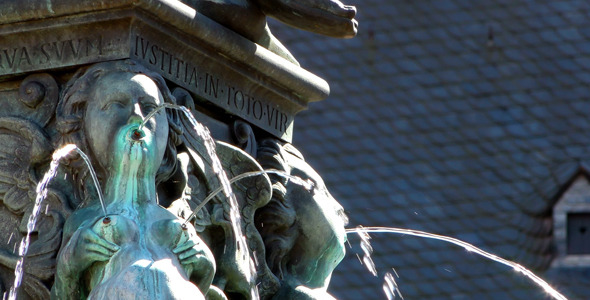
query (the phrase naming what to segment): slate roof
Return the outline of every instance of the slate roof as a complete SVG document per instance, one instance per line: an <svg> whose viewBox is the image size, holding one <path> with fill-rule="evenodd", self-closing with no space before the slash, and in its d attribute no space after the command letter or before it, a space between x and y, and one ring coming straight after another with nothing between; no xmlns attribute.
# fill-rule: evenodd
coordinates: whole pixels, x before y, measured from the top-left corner
<svg viewBox="0 0 590 300"><path fill-rule="evenodd" d="M313 104L296 118L293 143L322 176L331 192L345 208L353 226L390 226L417 229L452 236L534 269L572 299L588 299L590 295L590 272L588 268L568 269L549 269L555 253L552 235L551 209L557 196L573 177L590 163L590 1L512 0L425 0L419 1L347 0L358 8L359 36L351 40L330 39L288 28L275 22L270 25L273 32L293 53L303 67L326 79L331 84L332 94L327 100ZM338 299L385 299L382 289L384 273L396 268L400 290L405 299L543 299L545 295L515 271L446 243L390 234L373 234L374 256L380 278L373 278L360 263L355 253L362 255L356 237L349 236L353 248L334 274L330 290Z"/></svg>

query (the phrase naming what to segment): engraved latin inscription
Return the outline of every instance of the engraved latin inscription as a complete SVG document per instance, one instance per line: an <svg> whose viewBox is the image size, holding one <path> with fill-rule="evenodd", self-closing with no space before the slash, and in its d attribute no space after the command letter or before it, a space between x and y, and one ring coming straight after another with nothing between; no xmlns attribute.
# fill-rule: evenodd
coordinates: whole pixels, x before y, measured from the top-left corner
<svg viewBox="0 0 590 300"><path fill-rule="evenodd" d="M262 121L266 125L282 132L286 131L288 127L288 116L277 108L267 103L264 104L253 97L231 86L227 86L228 91L227 96L227 106L232 107L245 114L253 117L257 120Z"/></svg>
<svg viewBox="0 0 590 300"><path fill-rule="evenodd" d="M82 57L86 57L95 54L102 55L102 37L100 36L96 39L85 39L69 40L56 42L46 43L40 46L43 55L40 59L40 63L46 63L53 60L60 61L69 57L74 59L78 59Z"/></svg>
<svg viewBox="0 0 590 300"><path fill-rule="evenodd" d="M32 61L29 52L31 51L26 48L28 47L19 47L21 48L3 49L0 58L0 68L7 68L11 69L16 66L18 67L23 65L32 65Z"/></svg>
<svg viewBox="0 0 590 300"><path fill-rule="evenodd" d="M278 107L256 98L240 89L225 82L222 77L202 69L197 63L193 63L161 45L136 34L133 55L143 61L162 72L169 79L177 81L194 92L206 98L214 103L248 119L259 125L284 133L286 132L290 123L289 115L281 111Z"/></svg>
<svg viewBox="0 0 590 300"><path fill-rule="evenodd" d="M159 45L136 35L134 55L144 61L153 66L158 68L159 70L190 87L216 99L220 97L220 92L219 85L220 79L213 75L202 71L194 65L182 59ZM221 93L225 92L222 89Z"/></svg>
<svg viewBox="0 0 590 300"><path fill-rule="evenodd" d="M57 64L67 61L76 61L90 56L103 54L103 46L102 35L94 38L86 38L62 40L48 42L37 45L32 45L13 47L9 47L0 49L0 69L4 69L11 70L25 68L38 65Z"/></svg>

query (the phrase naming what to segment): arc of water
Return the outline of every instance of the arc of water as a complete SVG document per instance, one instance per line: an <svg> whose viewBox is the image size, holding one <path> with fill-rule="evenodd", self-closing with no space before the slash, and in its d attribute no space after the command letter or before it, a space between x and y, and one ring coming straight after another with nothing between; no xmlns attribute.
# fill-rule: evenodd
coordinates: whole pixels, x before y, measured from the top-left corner
<svg viewBox="0 0 590 300"><path fill-rule="evenodd" d="M231 183L248 177L261 175L264 171L248 172L237 176L231 180L228 180L223 171L220 163L215 153L215 146L211 139L201 133L209 131L197 122L192 114L186 107L168 103L164 103L148 114L138 129L140 132L148 120L162 109L169 108L183 111L193 126L196 132L203 138L206 147L213 161L213 168L215 173L219 176L222 186L214 191L194 210L185 223L193 217L211 199L221 191L230 199L230 218L234 227L234 231L238 239L238 245L243 243L244 247L246 244L239 239L243 237L238 225L239 215L237 211L237 201L231 189ZM480 249L466 242L454 238L415 230L385 227L369 227L363 228L347 229L347 233L396 233L435 239L452 243L492 260L503 264L509 266L528 277L541 287L550 295L556 299L561 300L567 300L567 298L554 289L547 283L529 270L518 264L507 260ZM258 299L258 297L253 298Z"/></svg>
<svg viewBox="0 0 590 300"><path fill-rule="evenodd" d="M207 153L212 162L212 167L213 171L217 176L221 184L224 194L229 201L230 210L229 213L230 221L236 240L237 249L243 249L243 260L248 259L250 263L248 264L249 270L249 276L248 281L252 282L256 275L256 271L253 267L253 262L247 246L246 239L242 232L240 224L240 217L237 200L231 188L231 185L224 171L215 149L215 143L210 134L208 129L197 121L188 108L178 105L167 103L163 103L148 114L137 129L140 133L148 120L161 110L167 108L179 110L183 112L193 127L194 132L201 138L207 150ZM250 292L251 299L259 299L257 286L253 285Z"/></svg>
<svg viewBox="0 0 590 300"><path fill-rule="evenodd" d="M107 215L106 210L102 196L102 192L94 170L87 155L74 144L68 144L57 150L53 154L49 169L38 184L36 188L37 195L35 201L31 215L29 217L27 225L27 234L21 241L19 248L19 259L17 262L15 269L15 276L14 283L9 292L8 299L13 300L17 298L17 291L22 282L24 258L27 254L30 243L30 235L33 231L39 217L42 203L47 196L48 190L47 188L50 182L57 174L57 170L59 166L59 161L75 150L83 159L88 167L97 190L98 195L102 208L104 214Z"/></svg>
<svg viewBox="0 0 590 300"><path fill-rule="evenodd" d="M141 132L145 126L147 122L159 112L162 110L167 108L172 109L182 110L185 114L189 114L187 115L190 121L191 117L193 117L189 110L186 107L169 103L163 103L148 113L145 117L142 122L139 126L137 130ZM194 125L193 123L191 119L191 124ZM188 115L189 115L191 116L189 118Z"/></svg>
<svg viewBox="0 0 590 300"><path fill-rule="evenodd" d="M231 219L234 231L237 237L243 236L238 225L239 215L237 201L230 185L229 181L217 156L215 149L215 144L209 133L208 129L198 122L187 107L168 103L164 103L148 113L136 131L142 132L144 126L151 118L161 110L168 108L182 111L192 125L195 132L202 139L212 163L213 172L217 175L221 183L220 189L229 200L230 202L230 219ZM238 240L238 244L242 244L240 240ZM243 245L238 246L245 246L244 242Z"/></svg>
<svg viewBox="0 0 590 300"><path fill-rule="evenodd" d="M75 145L70 144L65 146L73 146L75 151L79 154L84 161L90 171L91 177L96 188L100 204L103 211L104 216L107 217L107 213L105 205L101 187L99 182L95 171L88 156L80 149Z"/></svg>
<svg viewBox="0 0 590 300"><path fill-rule="evenodd" d="M269 169L267 170L247 172L243 173L232 178L229 182L232 184L240 180L251 177L259 176L265 174L274 174L288 178L295 182L295 183L303 186L309 190L313 188L313 183L304 180L299 177L288 174L286 172L273 169ZM208 195L193 211L186 219L184 225L188 222L213 198L222 191L223 187L219 187Z"/></svg>
<svg viewBox="0 0 590 300"><path fill-rule="evenodd" d="M209 133L208 129L197 121L188 108L182 106L169 103L164 103L148 113L140 125L137 130L140 134L148 120L160 111L166 108L179 110L183 112L193 127L193 130L202 138L212 163L213 170L221 182L221 186L206 197L187 219L184 225L192 218L193 218L204 205L219 193L223 191L230 204L230 219L234 233L236 236L238 249L245 249L245 255L249 255L249 251L243 234L240 225L240 217L237 200L230 185L234 182L248 177L257 176L267 173L271 173L288 176L296 183L307 187L311 189L313 185L309 182L305 181L298 177L294 177L277 170L260 171L248 172L237 176L231 180L228 179L216 154L215 148L215 144ZM251 295L253 299L258 299L257 287L253 287ZM255 268L250 267L251 276L256 276Z"/></svg>
<svg viewBox="0 0 590 300"><path fill-rule="evenodd" d="M530 279L539 286L546 292L555 299L562 300L567 300L567 298L552 287L548 283L526 268L519 264L485 251L471 244L461 240L447 236L440 235L417 230L389 227L360 227L358 228L345 229L347 233L394 233L408 235L433 239L448 242L462 247L469 252L473 252L491 260L508 266L521 273Z"/></svg>

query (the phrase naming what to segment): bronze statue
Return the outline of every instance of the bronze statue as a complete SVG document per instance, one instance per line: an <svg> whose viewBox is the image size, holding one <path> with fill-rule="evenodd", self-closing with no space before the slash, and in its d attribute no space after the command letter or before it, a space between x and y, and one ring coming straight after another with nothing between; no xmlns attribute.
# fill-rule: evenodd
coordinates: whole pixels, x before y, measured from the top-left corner
<svg viewBox="0 0 590 300"><path fill-rule="evenodd" d="M108 215L104 215L95 193L84 184L81 192L82 204L68 219L64 227L64 243L60 251L52 296L56 299L101 299L126 298L205 299L215 273L215 262L211 252L198 236L194 228L158 204L157 184L172 176L176 167L176 148L179 138L166 113L162 110L146 124L139 139L134 137L135 131L148 113L164 102L174 102L162 78L129 61L114 63L106 63L95 65L75 76L67 87L58 107L58 128L63 135L63 143L74 143L83 147L95 161L96 168L105 186L105 204ZM74 180L84 182L87 172L74 173Z"/></svg>
<svg viewBox="0 0 590 300"><path fill-rule="evenodd" d="M190 94L178 88L171 94L163 77L130 60L120 60L83 67L64 85L60 96L56 96L57 84L49 75L34 75L30 79L44 84L45 94L56 99L45 103L56 113L51 128L55 128L52 146L47 133L35 123L46 124L51 121L51 115L39 115L39 121L0 117L0 140L14 146L1 148L8 159L0 158L3 165L0 181L5 219L23 227L29 213L35 184L51 156L51 151L67 144L75 144L90 156L104 191L106 212L101 207L87 167L75 155L64 165L48 191L48 206L36 229L36 237L25 260L24 290L28 299L46 299L50 297L57 299L157 298L176 299L254 299L252 291L258 288L261 299L331 299L326 290L332 271L344 255L344 222L340 205L331 197L318 174L307 164L293 146L272 139L262 140L256 157L265 167L284 171L288 177L274 177L272 182L264 175L242 180L232 185L237 198L241 220L238 224L247 239L247 249L240 248L228 214L230 205L221 192L201 208L193 218L187 219L194 209L220 185L204 142L175 111L160 110L140 132L138 127L148 113L164 103L174 104L178 101L189 107L194 107ZM216 150L224 169L230 178L249 172L261 173L262 168L254 158L236 147L217 141ZM0 252L0 267L13 271L17 257L10 253ZM295 176L314 183L314 188L309 190L291 181L288 176ZM17 227L11 232L4 229L2 236L20 235ZM6 284L11 278L0 278Z"/></svg>
<svg viewBox="0 0 590 300"><path fill-rule="evenodd" d="M161 110L139 131L139 126L148 113L164 103L176 104L176 99L168 89L162 77L129 60L97 64L79 71L64 88L57 110L57 128L61 135L59 145L75 143L92 158L100 180L105 187L106 217L103 212L86 168L75 161L70 163L70 183L80 204L64 224L63 242L59 254L52 297L58 299L156 298L176 299L226 299L226 293L249 298L258 284L269 286L268 293L277 292L267 267L263 265L249 273L247 266L255 259L264 259L264 248L253 224L253 212L270 200L270 183L265 175L234 186L234 193L238 196L242 220L239 225L248 237L248 246L260 252L248 255L248 250L236 248L236 237L228 218L229 204L221 193L199 211L194 219L186 219L200 202L220 185L212 169L212 163L203 141L176 112ZM262 171L259 165L241 149L218 142L217 153L227 171L232 177L248 171ZM188 94L174 91L186 103Z"/></svg>

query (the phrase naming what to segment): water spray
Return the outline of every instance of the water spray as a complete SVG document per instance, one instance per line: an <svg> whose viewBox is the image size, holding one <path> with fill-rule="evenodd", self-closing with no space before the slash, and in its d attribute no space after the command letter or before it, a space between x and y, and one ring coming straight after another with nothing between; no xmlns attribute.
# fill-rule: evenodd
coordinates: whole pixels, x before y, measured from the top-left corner
<svg viewBox="0 0 590 300"><path fill-rule="evenodd" d="M252 261L247 244L246 239L242 232L240 224L241 223L237 200L232 190L228 178L216 153L216 145L208 129L196 120L188 108L178 105L167 103L163 103L148 114L138 128L137 131L141 132L148 120L161 110L168 108L182 111L192 126L194 131L201 139L207 151L207 154L211 160L213 172L218 178L221 184L223 193L229 201L229 218L235 237L236 247L238 250L243 249L243 254L242 259ZM255 268L250 268L248 281L251 285L251 299L259 299L257 287L254 283L257 274Z"/></svg>
<svg viewBox="0 0 590 300"><path fill-rule="evenodd" d="M168 108L182 111L193 127L194 132L200 137L207 151L209 158L211 158L213 171L217 176L222 185L205 198L185 221L184 225L199 212L205 204L222 191L228 200L230 208L229 211L229 216L233 231L236 237L236 246L238 250L243 249L244 253L243 259L249 258L250 276L249 281L256 276L256 271L251 257L250 256L245 237L242 232L240 223L241 223L237 200L230 185L234 182L247 177L257 176L268 173L272 173L286 176L295 182L304 186L309 189L313 188L313 184L300 178L288 175L283 172L274 170L248 172L237 176L231 180L228 179L217 155L215 142L212 138L208 129L198 122L188 108L182 106L169 103L164 103L147 114L143 121L135 131L139 134L143 133L143 128L149 120L161 110ZM257 287L254 285L251 290L251 299L259 299ZM133 136L137 135L133 132Z"/></svg>
<svg viewBox="0 0 590 300"><path fill-rule="evenodd" d="M454 244L462 247L466 250L477 254L494 261L510 267L526 276L539 286L546 292L555 299L560 300L567 300L567 298L552 287L545 281L526 268L519 264L505 259L485 251L471 244L461 240L447 236L440 235L417 230L388 227L359 227L357 228L346 229L347 234L355 233L359 234L376 233L394 233L438 240Z"/></svg>
<svg viewBox="0 0 590 300"><path fill-rule="evenodd" d="M24 259L28 251L30 243L30 236L34 229L38 219L42 202L47 197L48 191L48 186L51 180L56 176L60 161L74 150L80 155L88 167L97 190L98 196L105 217L102 222L109 221L102 196L102 192L95 172L87 155L83 152L74 144L67 144L53 153L49 169L38 184L36 188L37 197L36 197L32 212L28 219L27 228L27 234L21 241L19 249L19 259L16 264L15 271L15 276L14 283L9 292L8 299L12 300L16 299L18 289L22 283Z"/></svg>
<svg viewBox="0 0 590 300"><path fill-rule="evenodd" d="M164 103L158 106L146 115L142 122L136 130L134 131L133 136L137 134L141 135L142 133L143 135L143 127L145 127L146 123L156 114L160 111L165 109L167 108L181 110L186 114L190 115L189 120L191 116L192 118L192 114L186 107L178 105L168 103Z"/></svg>
<svg viewBox="0 0 590 300"><path fill-rule="evenodd" d="M384 227L372 227L362 228L346 229L347 233L367 234L368 233L395 233L435 239L451 243L462 247L469 251L480 255L484 257L508 266L530 278L532 281L541 287L550 295L554 298L560 300L567 300L567 298L553 288L546 282L524 267L514 262L502 258L487 252L461 240L445 236L414 230ZM229 180L222 180L222 186L210 193L193 211L183 224L184 227L208 202L218 194L223 191L230 201L232 224L239 216L236 211L237 203L234 203L235 197L231 191L230 185L242 179L255 176L259 176L263 174L275 174L292 179L294 183L302 185L308 189L312 189L314 185L309 182L277 170L267 170L265 171L256 171L243 173ZM156 114L161 110L167 108L182 110L194 127L196 132L202 137L203 126L198 123L186 107L168 103L164 103L149 113L137 129L132 134L132 139L139 140L142 138L143 128L150 118ZM215 146L212 141L204 138L205 145L211 157L216 157L215 150ZM386 284L395 288L400 296L399 289L392 276L386 276ZM220 176L222 169L219 161L214 161L213 166L214 172ZM241 237L241 230L238 228L233 228L237 236ZM240 243L238 239L238 248ZM205 127L204 131L208 132Z"/></svg>

